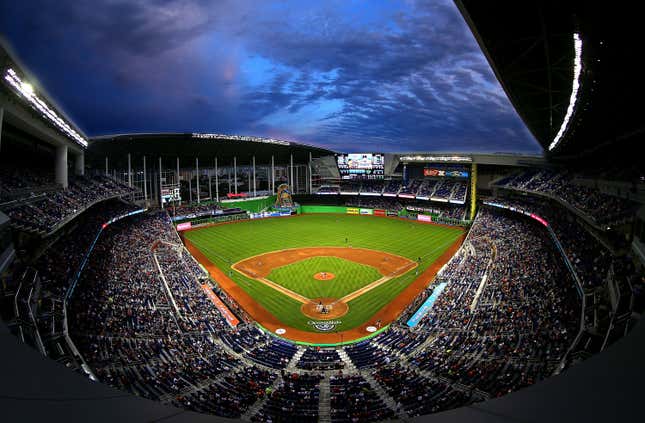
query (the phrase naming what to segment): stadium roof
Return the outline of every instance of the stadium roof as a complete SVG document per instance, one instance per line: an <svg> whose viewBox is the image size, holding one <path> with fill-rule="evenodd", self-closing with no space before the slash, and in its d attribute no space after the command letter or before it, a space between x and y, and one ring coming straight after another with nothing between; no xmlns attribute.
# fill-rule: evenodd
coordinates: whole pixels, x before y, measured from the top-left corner
<svg viewBox="0 0 645 423"><path fill-rule="evenodd" d="M592 2L510 1L483 2L475 0L455 0L456 4L472 30L508 97L534 136L552 157L578 156L585 152L614 150L618 142L622 148L644 135L645 125L638 105L645 91L642 84L634 83L640 79L639 68L633 65L633 56L639 49L639 38L627 32L632 25L629 11L620 17L620 23L626 30L621 34L616 28L611 7ZM574 63L576 56L574 34L579 34L579 53L581 64L576 97L572 96L575 76ZM570 118L558 140L565 116Z"/></svg>
<svg viewBox="0 0 645 423"><path fill-rule="evenodd" d="M232 135L192 133L147 133L145 134L125 134L105 136L91 138L88 150L88 162L98 168L102 168L105 156L109 156L110 167L127 166L127 154L129 153L134 157L147 156L152 159L159 157L166 159L174 159L178 156L182 165L194 163L195 157L199 157L205 165L216 157L221 165L233 163L233 157L237 157L238 164L242 165L249 162L255 154L257 163L269 163L273 155L276 164L285 164L289 162L291 153L295 162L300 163L308 161L310 152L313 158L335 154L330 150L303 144L280 140L264 138Z"/></svg>

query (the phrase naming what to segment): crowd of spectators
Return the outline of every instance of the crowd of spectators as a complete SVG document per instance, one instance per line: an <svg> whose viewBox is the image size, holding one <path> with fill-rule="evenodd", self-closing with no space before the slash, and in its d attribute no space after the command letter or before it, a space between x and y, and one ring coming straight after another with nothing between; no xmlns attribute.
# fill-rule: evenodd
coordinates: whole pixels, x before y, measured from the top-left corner
<svg viewBox="0 0 645 423"><path fill-rule="evenodd" d="M461 406L470 402L471 395L451 388L447 383L431 380L423 376L417 371L398 363L396 365L379 367L375 372L374 377L397 402L397 411L404 410L406 414L413 417L437 412Z"/></svg>
<svg viewBox="0 0 645 423"><path fill-rule="evenodd" d="M560 200L584 214L599 224L606 224L621 220L633 214L636 204L631 201L621 198L608 195L589 187L574 183L575 174L571 172L542 169L528 169L519 173L504 178L496 182L497 186L519 190L544 194L551 196Z"/></svg>
<svg viewBox="0 0 645 423"><path fill-rule="evenodd" d="M338 186L328 186L324 185L319 188L317 192L319 194L340 194L340 187Z"/></svg>
<svg viewBox="0 0 645 423"><path fill-rule="evenodd" d="M308 374L290 373L284 375L276 387L269 392L267 400L259 412L252 417L252 421L265 422L309 422L314 423L318 421L319 407L319 386L322 376L314 373Z"/></svg>
<svg viewBox="0 0 645 423"><path fill-rule="evenodd" d="M339 186L331 186L325 185L320 187L317 191L318 194L329 194L356 193L360 195L384 195L388 197L416 198L419 197L424 200L433 199L431 200L450 202L461 204L465 202L468 187L467 182L462 180L449 178L436 179L424 178L420 179L414 178L404 182L401 180L360 180L342 181Z"/></svg>
<svg viewBox="0 0 645 423"><path fill-rule="evenodd" d="M0 168L0 204L33 196L42 192L57 190L59 188L54 181L54 174L50 171L12 166L4 163Z"/></svg>
<svg viewBox="0 0 645 423"><path fill-rule="evenodd" d="M102 174L92 176L70 176L68 189L63 189L48 181L46 176L27 178L23 182L18 184L20 195L13 190L12 200L2 204L2 211L10 217L12 225L22 230L36 232L44 235L52 231L60 225L92 205L100 201L133 193L134 189ZM12 185L15 181L10 178L6 181L2 180L2 187L7 182Z"/></svg>
<svg viewBox="0 0 645 423"><path fill-rule="evenodd" d="M149 398L165 401L193 410L238 418L256 403L261 405L251 418L256 421L314 421L318 420L321 380L329 378L330 410L332 421L371 421L390 418L397 412L413 416L449 409L488 397L499 396L548 377L557 369L579 330L580 308L573 280L542 224L529 218L485 207L481 209L463 246L437 277L436 283L446 282L445 288L428 313L413 330L405 325L407 318L432 291L436 284L426 290L396 324L373 338L335 349L305 348L269 336L252 324L242 323L233 329L213 306L203 287L212 284L205 273L183 246L166 212L154 212L128 217L105 228L96 243L74 293L68 310L71 336L99 380ZM46 291L63 295L84 248L93 240L80 219L77 228L88 235L64 234L60 242L80 245L78 251L53 248L39 265L46 280ZM390 408L365 378L353 370L370 373L380 388L397 404ZM578 254L582 263L590 260L582 245L590 241L582 237L582 244L570 243L571 254ZM129 210L123 203L102 203L108 216ZM573 221L557 225L556 231L571 237ZM95 228L103 218L92 218L96 206L82 216ZM211 285L212 292L224 299L225 294ZM302 354L294 360L299 347Z"/></svg>
<svg viewBox="0 0 645 423"><path fill-rule="evenodd" d="M344 365L335 349L322 349L319 347L308 347L298 361L297 366L299 369L312 370L338 370L343 369Z"/></svg>
<svg viewBox="0 0 645 423"><path fill-rule="evenodd" d="M221 209L219 203L213 202L205 202L201 204L194 203L188 204L183 204L178 206L168 207L168 212L171 218L175 218L185 216L196 217L200 216L211 215Z"/></svg>
<svg viewBox="0 0 645 423"><path fill-rule="evenodd" d="M379 398L377 393L372 389L369 383L361 375L348 375L339 374L330 376L330 392L331 422L337 423L372 422L391 419L395 417L394 412Z"/></svg>
<svg viewBox="0 0 645 423"><path fill-rule="evenodd" d="M482 390L494 396L501 395L546 377L554 372L576 336L580 326L580 306L574 281L543 227L538 223L528 219L482 209L471 229L466 246L451 261L438 278L437 282L446 282L447 286L430 311L419 323L419 329L434 335L433 342L411 360L420 368Z"/></svg>

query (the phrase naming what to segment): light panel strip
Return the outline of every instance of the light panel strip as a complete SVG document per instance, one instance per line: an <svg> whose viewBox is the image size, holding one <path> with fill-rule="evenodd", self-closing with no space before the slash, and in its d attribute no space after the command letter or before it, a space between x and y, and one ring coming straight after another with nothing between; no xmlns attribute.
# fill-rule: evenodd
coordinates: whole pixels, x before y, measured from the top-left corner
<svg viewBox="0 0 645 423"><path fill-rule="evenodd" d="M40 112L44 118L52 123L61 131L70 138L82 146L86 148L89 142L77 132L41 99L35 94L32 86L20 78L12 68L8 68L6 72L4 78L11 87L21 96L28 100L31 106Z"/></svg>
<svg viewBox="0 0 645 423"><path fill-rule="evenodd" d="M574 59L574 74L572 86L572 90L566 114L558 132L549 146L549 151L553 150L560 142L568 127L569 122L573 114L577 99L578 93L580 86L580 78L582 67L581 52L582 54L582 41L578 33L573 34L575 56Z"/></svg>

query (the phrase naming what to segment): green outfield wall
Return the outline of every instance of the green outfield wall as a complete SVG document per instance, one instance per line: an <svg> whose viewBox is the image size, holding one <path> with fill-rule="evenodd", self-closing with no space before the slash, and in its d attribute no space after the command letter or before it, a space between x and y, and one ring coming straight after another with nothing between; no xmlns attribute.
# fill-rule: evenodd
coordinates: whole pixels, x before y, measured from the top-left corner
<svg viewBox="0 0 645 423"><path fill-rule="evenodd" d="M299 207L298 213L340 213L345 214L347 211L347 207L341 206L328 206L308 205L304 205Z"/></svg>

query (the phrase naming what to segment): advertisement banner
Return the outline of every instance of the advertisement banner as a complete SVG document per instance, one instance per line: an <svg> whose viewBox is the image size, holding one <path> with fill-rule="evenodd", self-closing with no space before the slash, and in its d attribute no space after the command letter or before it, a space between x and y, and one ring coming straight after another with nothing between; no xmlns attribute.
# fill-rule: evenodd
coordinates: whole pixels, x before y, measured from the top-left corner
<svg viewBox="0 0 645 423"><path fill-rule="evenodd" d="M417 220L423 222L432 222L432 217L428 215L419 214L418 216L417 214Z"/></svg>
<svg viewBox="0 0 645 423"><path fill-rule="evenodd" d="M437 299L442 292L445 288L447 284L445 283L440 283L433 291L429 298L426 300L413 316L408 320L407 325L409 327L415 327L422 319L432 308Z"/></svg>
<svg viewBox="0 0 645 423"><path fill-rule="evenodd" d="M182 231L187 230L192 228L192 223L190 222L185 222L187 223L182 223L178 225L177 226L177 231Z"/></svg>
<svg viewBox="0 0 645 423"><path fill-rule="evenodd" d="M373 209L369 209L361 208L360 210L360 214L363 215L372 215L373 213Z"/></svg>
<svg viewBox="0 0 645 423"><path fill-rule="evenodd" d="M359 208L352 208L348 207L346 210L347 214L359 214Z"/></svg>
<svg viewBox="0 0 645 423"><path fill-rule="evenodd" d="M386 213L387 216L394 217L398 217L398 213L397 211L387 210Z"/></svg>
<svg viewBox="0 0 645 423"><path fill-rule="evenodd" d="M220 313L231 327L236 327L239 323L238 319L222 301L212 290L208 284L203 284L202 287L206 294L213 303Z"/></svg>
<svg viewBox="0 0 645 423"><path fill-rule="evenodd" d="M381 209L374 209L374 215L379 216L386 216L386 211Z"/></svg>

